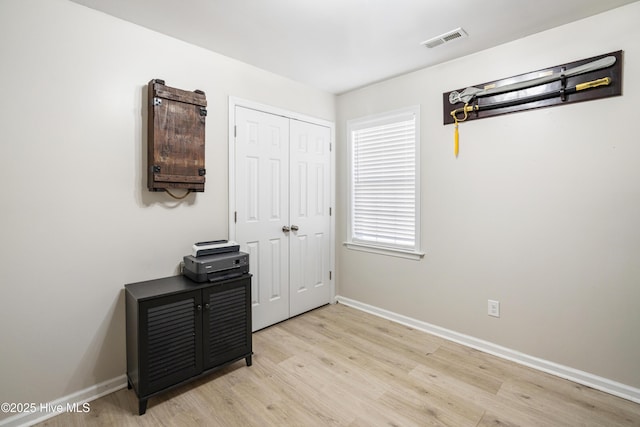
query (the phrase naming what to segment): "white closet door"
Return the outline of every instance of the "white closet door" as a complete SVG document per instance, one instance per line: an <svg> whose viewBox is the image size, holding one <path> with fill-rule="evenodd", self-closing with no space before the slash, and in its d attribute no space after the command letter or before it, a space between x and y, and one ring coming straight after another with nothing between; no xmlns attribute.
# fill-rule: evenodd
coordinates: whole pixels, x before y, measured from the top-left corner
<svg viewBox="0 0 640 427"><path fill-rule="evenodd" d="M235 239L250 257L250 270L252 274L252 326L254 331L331 302L332 293L330 277L331 235L330 207L331 193L331 159L330 148L331 128L235 105L234 179L235 221Z"/></svg>
<svg viewBox="0 0 640 427"><path fill-rule="evenodd" d="M330 268L330 142L331 130L327 127L296 120L290 120L290 217L291 224L290 241L290 317L331 302L331 294L329 274Z"/></svg>
<svg viewBox="0 0 640 427"><path fill-rule="evenodd" d="M236 128L235 159L236 239L242 250L249 254L252 277L252 325L254 331L289 318L289 233L283 231L283 226L289 226L289 119L279 116L236 106L235 111Z"/></svg>

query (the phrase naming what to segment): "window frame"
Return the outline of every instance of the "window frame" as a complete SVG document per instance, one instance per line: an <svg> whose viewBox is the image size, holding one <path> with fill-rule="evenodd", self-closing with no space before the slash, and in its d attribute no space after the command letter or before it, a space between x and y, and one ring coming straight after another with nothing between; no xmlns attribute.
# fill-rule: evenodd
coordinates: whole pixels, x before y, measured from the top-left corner
<svg viewBox="0 0 640 427"><path fill-rule="evenodd" d="M347 191L347 239L344 245L350 249L417 260L421 259L425 255L421 250L421 238L420 225L421 221L420 184L420 105L412 106L354 119L347 121ZM412 114L415 120L415 139L414 143L415 151L415 181L414 185L415 199L414 248L404 248L391 245L378 244L364 240L354 239L354 177L355 173L354 164L354 147L353 132L364 129L371 128L405 120Z"/></svg>

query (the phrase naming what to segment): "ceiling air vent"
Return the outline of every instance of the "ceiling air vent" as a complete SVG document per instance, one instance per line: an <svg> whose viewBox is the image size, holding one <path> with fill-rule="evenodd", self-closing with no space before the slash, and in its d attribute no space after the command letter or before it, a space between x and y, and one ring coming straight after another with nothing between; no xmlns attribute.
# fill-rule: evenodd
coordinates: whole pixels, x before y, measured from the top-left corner
<svg viewBox="0 0 640 427"><path fill-rule="evenodd" d="M432 38L420 43L428 48L433 48L440 45L460 38L464 38L468 36L466 32L461 28L456 29L448 32Z"/></svg>

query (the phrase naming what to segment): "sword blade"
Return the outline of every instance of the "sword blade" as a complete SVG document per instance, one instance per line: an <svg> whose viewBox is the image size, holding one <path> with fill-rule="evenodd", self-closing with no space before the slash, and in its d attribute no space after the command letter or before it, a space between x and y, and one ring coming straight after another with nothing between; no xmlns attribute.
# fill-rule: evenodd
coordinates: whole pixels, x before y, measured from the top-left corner
<svg viewBox="0 0 640 427"><path fill-rule="evenodd" d="M483 111L509 107L547 99L561 96L563 92L567 95L575 93L584 90L601 86L606 86L611 83L612 79L608 77L605 77L580 84L563 90L560 89L539 94L490 104L483 105L479 104L475 107L474 111Z"/></svg>

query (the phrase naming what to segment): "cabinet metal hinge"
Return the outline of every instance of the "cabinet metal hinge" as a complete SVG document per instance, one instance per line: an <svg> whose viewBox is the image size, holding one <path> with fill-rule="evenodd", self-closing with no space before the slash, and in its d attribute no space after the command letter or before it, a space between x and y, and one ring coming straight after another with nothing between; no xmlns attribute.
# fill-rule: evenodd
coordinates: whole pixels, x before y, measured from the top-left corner
<svg viewBox="0 0 640 427"><path fill-rule="evenodd" d="M333 208L329 207L329 216L332 216L332 209Z"/></svg>
<svg viewBox="0 0 640 427"><path fill-rule="evenodd" d="M152 102L153 106L158 106L162 105L162 99L157 97L154 97Z"/></svg>
<svg viewBox="0 0 640 427"><path fill-rule="evenodd" d="M200 116L205 117L207 116L207 109L203 107L201 107L200 106L199 111Z"/></svg>
<svg viewBox="0 0 640 427"><path fill-rule="evenodd" d="M237 223L237 211L234 211L234 223Z"/></svg>
<svg viewBox="0 0 640 427"><path fill-rule="evenodd" d="M206 169L204 168L199 168L198 170L198 174L199 176L203 176L206 175Z"/></svg>
<svg viewBox="0 0 640 427"><path fill-rule="evenodd" d="M332 149L332 143L329 143L329 150L331 153Z"/></svg>
<svg viewBox="0 0 640 427"><path fill-rule="evenodd" d="M238 137L237 136L237 126L234 125L234 138Z"/></svg>
<svg viewBox="0 0 640 427"><path fill-rule="evenodd" d="M332 271L329 271L329 280L332 280Z"/></svg>

